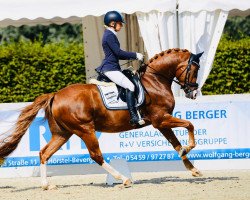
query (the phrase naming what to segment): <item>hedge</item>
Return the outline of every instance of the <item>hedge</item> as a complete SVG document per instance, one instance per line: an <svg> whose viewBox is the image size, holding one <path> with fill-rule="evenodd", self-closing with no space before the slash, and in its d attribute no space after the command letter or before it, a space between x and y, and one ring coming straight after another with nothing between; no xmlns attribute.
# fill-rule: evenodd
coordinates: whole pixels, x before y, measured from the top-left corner
<svg viewBox="0 0 250 200"><path fill-rule="evenodd" d="M236 41L229 41L224 38L222 38L218 46L216 53L215 58L211 72L202 89L202 93L205 95L226 94L230 94L249 93L250 91L250 47L250 37Z"/></svg>
<svg viewBox="0 0 250 200"><path fill-rule="evenodd" d="M0 45L0 103L9 102L26 102L33 101L35 97L45 93L54 92L70 84L82 82L85 82L85 70L84 61L83 44L69 43L71 44L57 43L52 43L43 45L41 41L32 42L22 41L17 43L6 44Z"/></svg>

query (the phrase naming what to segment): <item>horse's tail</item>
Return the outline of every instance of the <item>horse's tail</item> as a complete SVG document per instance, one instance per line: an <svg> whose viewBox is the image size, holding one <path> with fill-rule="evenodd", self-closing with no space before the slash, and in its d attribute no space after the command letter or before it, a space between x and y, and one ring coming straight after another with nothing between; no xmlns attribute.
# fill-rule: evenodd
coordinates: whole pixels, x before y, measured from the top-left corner
<svg viewBox="0 0 250 200"><path fill-rule="evenodd" d="M54 95L55 94L52 93L48 94L44 94L36 98L34 102L23 109L16 122L14 130L12 134L0 140L0 166L2 160L2 163L4 159L15 150L21 139L29 127L39 110L43 108L45 111L45 118L49 118L51 114L51 106L53 99Z"/></svg>

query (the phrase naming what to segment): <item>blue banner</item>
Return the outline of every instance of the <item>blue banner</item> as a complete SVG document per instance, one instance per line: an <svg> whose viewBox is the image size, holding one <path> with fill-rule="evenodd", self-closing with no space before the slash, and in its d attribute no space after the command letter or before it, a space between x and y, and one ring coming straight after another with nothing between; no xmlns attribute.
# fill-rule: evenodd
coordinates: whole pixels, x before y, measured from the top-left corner
<svg viewBox="0 0 250 200"><path fill-rule="evenodd" d="M108 162L112 159L125 159L129 162L134 162L157 161L171 161L180 160L180 158L176 152L177 151L156 151L154 152L139 152L117 153L107 153L103 154L105 160ZM250 148L245 148L243 149L224 149L202 150L192 150L188 155L189 160L203 160L226 159L250 159ZM49 160L47 164L50 165L60 165L81 164L92 164L95 162L90 158L89 154L85 154L81 155L77 154L75 155L58 155L52 156ZM38 156L34 156L32 157L10 157L6 159L2 167L19 167L36 166L40 166L40 160Z"/></svg>

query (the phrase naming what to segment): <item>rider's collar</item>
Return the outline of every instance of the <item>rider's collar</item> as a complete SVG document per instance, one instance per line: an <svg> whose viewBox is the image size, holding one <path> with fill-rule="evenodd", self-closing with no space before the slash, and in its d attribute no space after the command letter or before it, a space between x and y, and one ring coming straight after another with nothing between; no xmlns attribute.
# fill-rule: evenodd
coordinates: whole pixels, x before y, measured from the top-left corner
<svg viewBox="0 0 250 200"><path fill-rule="evenodd" d="M109 30L116 35L117 35L117 32L113 29L111 27L107 27L107 30Z"/></svg>

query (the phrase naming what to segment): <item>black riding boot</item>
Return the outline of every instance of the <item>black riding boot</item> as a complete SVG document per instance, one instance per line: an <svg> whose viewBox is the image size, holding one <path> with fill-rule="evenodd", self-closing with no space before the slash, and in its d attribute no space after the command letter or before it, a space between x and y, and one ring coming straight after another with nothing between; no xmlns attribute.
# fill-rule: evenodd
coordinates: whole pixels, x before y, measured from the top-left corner
<svg viewBox="0 0 250 200"><path fill-rule="evenodd" d="M144 120L139 118L136 107L135 107L136 105L134 104L136 104L134 92L131 91L127 89L126 96L127 103L129 112L131 117L130 123L133 125L136 125L138 123L141 125L145 123Z"/></svg>

